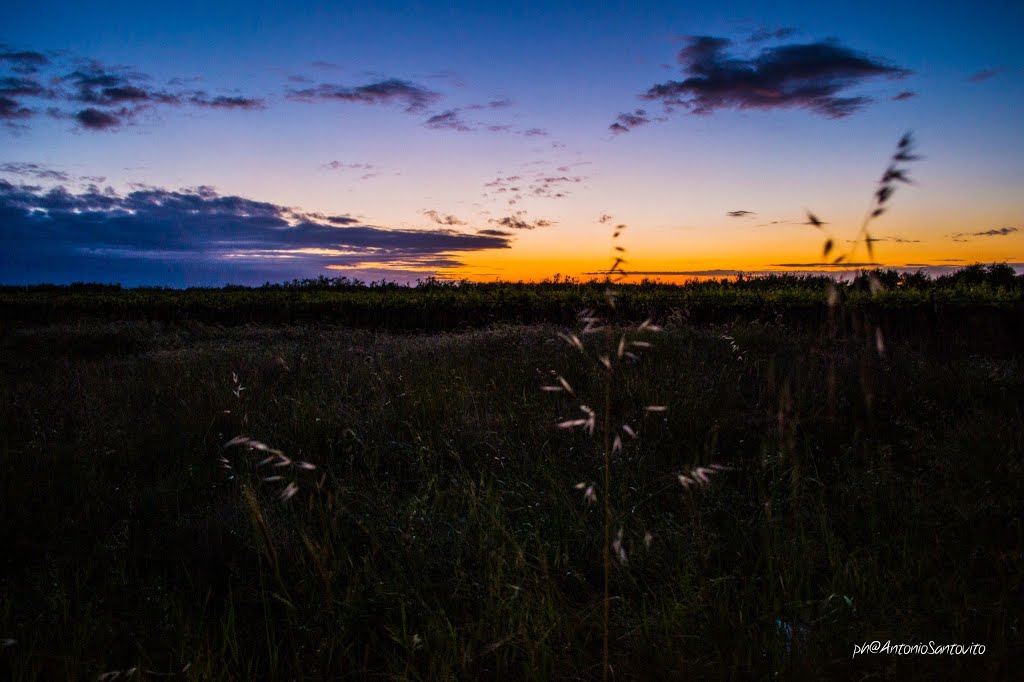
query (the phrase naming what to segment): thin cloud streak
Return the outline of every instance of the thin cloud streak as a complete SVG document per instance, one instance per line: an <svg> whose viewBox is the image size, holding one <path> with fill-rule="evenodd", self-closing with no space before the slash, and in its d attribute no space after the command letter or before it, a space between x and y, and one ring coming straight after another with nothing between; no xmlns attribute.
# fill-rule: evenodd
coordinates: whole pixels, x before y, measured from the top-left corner
<svg viewBox="0 0 1024 682"><path fill-rule="evenodd" d="M442 98L441 94L412 82L396 78L390 78L383 80L355 87L333 84L321 84L315 87L288 91L288 98L304 102L325 101L351 102L372 105L399 105L406 113L420 113Z"/></svg>
<svg viewBox="0 0 1024 682"><path fill-rule="evenodd" d="M970 233L958 232L946 235L955 242L964 242L969 241L973 238L982 237L993 237L1006 236L1020 231L1017 227L1008 227L997 228Z"/></svg>

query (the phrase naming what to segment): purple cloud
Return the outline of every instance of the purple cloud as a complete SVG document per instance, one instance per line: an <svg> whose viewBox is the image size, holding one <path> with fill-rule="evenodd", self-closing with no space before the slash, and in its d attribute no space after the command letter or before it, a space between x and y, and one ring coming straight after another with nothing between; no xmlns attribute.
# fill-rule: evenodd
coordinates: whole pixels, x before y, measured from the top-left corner
<svg viewBox="0 0 1024 682"><path fill-rule="evenodd" d="M695 114L707 115L723 109L761 109L804 108L829 118L843 118L866 106L871 98L848 94L852 88L872 78L903 78L909 71L854 51L832 40L763 48L755 57L747 58L729 52L733 44L729 39L707 36L690 37L688 44L679 51L678 60L686 77L680 81L672 80L652 86L641 97L647 100L661 102L669 112L682 107ZM615 132L624 132L634 126L620 119L611 126Z"/></svg>

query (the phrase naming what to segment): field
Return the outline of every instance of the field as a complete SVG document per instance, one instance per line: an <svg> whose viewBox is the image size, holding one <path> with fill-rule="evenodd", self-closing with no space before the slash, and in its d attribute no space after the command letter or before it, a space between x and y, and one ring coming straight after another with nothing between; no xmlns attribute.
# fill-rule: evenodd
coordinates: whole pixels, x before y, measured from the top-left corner
<svg viewBox="0 0 1024 682"><path fill-rule="evenodd" d="M670 286L623 285L607 331L580 336L588 351L632 326L638 359L623 355L612 379L558 334L578 333L577 311L603 305L602 284L364 286L332 280L256 289L170 291L85 287L0 288L0 457L3 463L0 588L0 677L19 680L138 679L594 679L602 676L603 506L607 492L613 516L609 638L612 679L687 678L992 679L1009 677L1024 661L1024 514L1024 282L1010 271L976 266L939 281L876 272L885 289L872 295L866 275L847 286L808 276ZM982 655L853 655L854 645L873 642L985 645ZM637 432L611 459L610 491L603 486L601 429L608 414ZM597 407L598 432L555 426L581 417L580 402ZM579 399L555 390L559 376L570 382ZM650 315L663 331L635 330Z"/></svg>

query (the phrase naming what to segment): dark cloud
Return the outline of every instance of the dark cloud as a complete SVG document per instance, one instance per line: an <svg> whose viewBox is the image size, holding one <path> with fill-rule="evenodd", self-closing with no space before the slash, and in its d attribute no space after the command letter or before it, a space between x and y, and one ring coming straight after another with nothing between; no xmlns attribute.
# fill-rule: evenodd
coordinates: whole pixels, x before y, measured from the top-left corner
<svg viewBox="0 0 1024 682"><path fill-rule="evenodd" d="M50 61L46 56L41 53L32 51L9 51L4 46L0 46L0 62L6 63L11 70L17 73L29 74L34 73L42 67L49 65Z"/></svg>
<svg viewBox="0 0 1024 682"><path fill-rule="evenodd" d="M548 136L548 131L544 129L540 128L530 128L523 131L523 135L529 137L539 137Z"/></svg>
<svg viewBox="0 0 1024 682"><path fill-rule="evenodd" d="M460 115L460 110L456 109L452 109L432 116L427 119L424 124L426 127L437 130L451 130L461 132L467 132L475 130L475 128L463 120Z"/></svg>
<svg viewBox="0 0 1024 682"><path fill-rule="evenodd" d="M998 68L991 68L989 69L981 70L970 75L968 78L969 82L980 83L986 81L1001 73L1002 69Z"/></svg>
<svg viewBox="0 0 1024 682"><path fill-rule="evenodd" d="M358 219L347 215L341 215L329 216L322 213L313 212L295 215L302 215L305 219L317 222L326 222L335 225L353 225L360 222Z"/></svg>
<svg viewBox="0 0 1024 682"><path fill-rule="evenodd" d="M604 224L613 220L613 216L606 213L602 213L598 219L598 224Z"/></svg>
<svg viewBox="0 0 1024 682"><path fill-rule="evenodd" d="M1004 228L992 229L985 231L973 233L973 236L1004 236L1014 232L1018 232L1018 228L1014 227L1002 227Z"/></svg>
<svg viewBox="0 0 1024 682"><path fill-rule="evenodd" d="M642 109L638 109L631 113L625 113L619 114L616 121L608 127L613 134L620 134L631 130L637 127L650 123L652 119L648 115L646 111Z"/></svg>
<svg viewBox="0 0 1024 682"><path fill-rule="evenodd" d="M917 92L909 90L904 90L895 95L891 99L894 101L904 101L912 98L917 96Z"/></svg>
<svg viewBox="0 0 1024 682"><path fill-rule="evenodd" d="M219 109L234 109L257 110L265 108L265 103L263 99L251 97L237 96L221 96L209 97L206 92L199 91L192 94L188 99L189 102L198 106Z"/></svg>
<svg viewBox="0 0 1024 682"><path fill-rule="evenodd" d="M395 78L391 78L362 86L352 87L333 84L322 84L316 87L289 91L288 96L299 101L329 101L356 102L366 104L399 104L408 113L421 113L441 98L440 94L411 82Z"/></svg>
<svg viewBox="0 0 1024 682"><path fill-rule="evenodd" d="M421 212L428 217L434 222L441 225L452 226L462 226L467 224L466 222L451 214L441 214L435 210L425 210Z"/></svg>
<svg viewBox="0 0 1024 682"><path fill-rule="evenodd" d="M72 116L83 128L93 130L105 130L118 127L122 124L123 118L130 115L125 110L119 111L119 115L90 107L79 111Z"/></svg>
<svg viewBox="0 0 1024 682"><path fill-rule="evenodd" d="M90 63L60 78L60 82L73 88L70 93L63 93L64 99L97 106L115 106L153 102L167 104L180 104L180 96L150 88L147 83L148 77L143 74L120 68L108 67L96 62Z"/></svg>
<svg viewBox="0 0 1024 682"><path fill-rule="evenodd" d="M20 105L18 101L8 97L0 95L0 120L6 124L10 124L14 122L30 118L33 114L32 110L26 107Z"/></svg>
<svg viewBox="0 0 1024 682"><path fill-rule="evenodd" d="M962 242L968 241L976 237L986 237L1005 236L1020 231L1015 227L1004 227L969 233L959 232L948 235L953 241Z"/></svg>
<svg viewBox="0 0 1024 682"><path fill-rule="evenodd" d="M556 223L543 219L538 219L531 222L524 219L524 212L520 211L512 215L497 219L492 219L488 222L510 229L517 230L531 230L550 226Z"/></svg>
<svg viewBox="0 0 1024 682"><path fill-rule="evenodd" d="M456 265L458 252L509 247L509 242L503 235L461 234L446 230L390 229L362 224L349 216L327 216L230 195L221 195L208 186L173 191L160 188L144 188L125 194L93 187L77 193L58 186L47 190L0 180L0 272L6 282L95 280L178 285L186 284L261 283L269 279L286 279L316 275L329 268L421 269L420 275L428 269Z"/></svg>
<svg viewBox="0 0 1024 682"><path fill-rule="evenodd" d="M477 230L477 234L484 235L499 237L508 237L513 235L513 233L501 230L493 229L483 229Z"/></svg>
<svg viewBox="0 0 1024 682"><path fill-rule="evenodd" d="M158 106L191 106L221 109L261 109L264 105L263 99L234 95L209 95L205 91L180 89L188 79L175 78L168 82L168 89L153 86L149 76L124 67L111 67L95 60L65 58L54 62L38 53L9 51L0 53L0 68L6 68L12 73L0 74L0 121L5 121L11 127L11 122L31 118L35 111L25 102L24 98L41 98L50 102L46 110L52 117L72 121L84 130L97 131L117 130L143 112ZM43 71L42 77L31 75Z"/></svg>
<svg viewBox="0 0 1024 682"><path fill-rule="evenodd" d="M333 160L323 165L323 167L335 170L348 169L362 170L366 171L373 170L375 166L368 163L347 163L336 160Z"/></svg>
<svg viewBox="0 0 1024 682"><path fill-rule="evenodd" d="M22 77L5 77L0 79L0 96L7 96L11 97L22 96L32 96L32 97L44 95L47 91L40 83L33 79Z"/></svg>
<svg viewBox="0 0 1024 682"><path fill-rule="evenodd" d="M725 214L729 217L739 218L756 215L756 213L748 210L732 210L734 211L729 211Z"/></svg>
<svg viewBox="0 0 1024 682"><path fill-rule="evenodd" d="M679 51L678 60L686 79L679 81L670 81L652 86L642 95L644 99L661 102L669 112L682 107L696 114L710 114L723 109L754 109L805 108L828 118L840 118L850 115L870 102L869 97L846 94L854 87L870 79L879 77L900 78L908 75L909 71L886 63L879 59L858 53L832 40L801 44L791 44L765 48L750 59L729 52L733 44L729 39L707 36L689 37L688 44ZM611 127L619 133L631 128L620 119Z"/></svg>

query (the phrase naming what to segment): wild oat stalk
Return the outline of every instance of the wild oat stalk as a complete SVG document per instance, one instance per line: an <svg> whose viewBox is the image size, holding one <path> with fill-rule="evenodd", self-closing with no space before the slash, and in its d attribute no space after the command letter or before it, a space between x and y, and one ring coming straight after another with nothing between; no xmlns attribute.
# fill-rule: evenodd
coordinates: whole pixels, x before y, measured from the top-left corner
<svg viewBox="0 0 1024 682"><path fill-rule="evenodd" d="M603 483L602 559L603 571L602 679L607 680L609 663L610 582L612 552L621 564L626 564L627 555L623 545L623 531L620 527L612 540L613 510L611 496L611 474L612 458L622 453L625 439L636 439L637 429L626 420L613 419L612 408L613 387L626 364L639 361L638 352L653 345L638 337L661 330L650 319L639 325L616 332L611 320L616 310L616 295L611 286L624 278L625 249L617 242L626 226L619 224L613 230L611 265L606 273L605 312L603 317L593 310L586 310L578 316L583 326L580 334L584 336L600 334L603 342L597 350L591 351L577 334L558 334L563 340L590 360L603 377L603 406L599 426L601 434L603 457L602 471ZM563 429L584 429L592 437L598 427L598 415L587 403L580 401L579 406L581 416L559 422L557 426ZM566 393L579 400L576 391L562 375L555 374L555 384L541 387L545 391ZM588 504L596 504L598 496L593 483L584 481L576 484ZM665 412L667 408L661 405L647 405L643 413ZM646 533L644 543L649 546L652 537Z"/></svg>
<svg viewBox="0 0 1024 682"><path fill-rule="evenodd" d="M912 133L908 131L902 135L886 168L878 182L869 207L850 249L834 258L830 264L836 265L846 262L851 262L856 251L862 242L865 246L869 261L874 262L874 250L873 243L879 240L872 237L868 229L872 221L887 212L889 202L899 183L912 184L907 168L904 164L922 159L915 152L915 144ZM826 259L834 249L835 239L825 227L826 223L813 213L807 210L807 223L826 233L822 256ZM872 297L884 288L875 272L867 272L868 284ZM881 327L874 327L874 345L879 356L884 355L885 345ZM828 305L833 309L839 302L837 289L833 286L829 288Z"/></svg>
<svg viewBox="0 0 1024 682"><path fill-rule="evenodd" d="M873 243L878 240L873 238L868 230L870 223L888 210L888 202L894 193L898 183L912 184L906 166L900 165L921 159L914 152L915 144L912 133L908 131L901 136L896 150L890 158L888 165L878 183L868 210L862 222L860 229L849 250L836 256L830 263L836 265L851 261L859 245L863 242L870 260L874 258ZM807 210L807 223L826 233L822 256L827 259L835 247L835 239L825 227L826 223L813 213ZM873 294L882 287L877 278L872 275L869 280Z"/></svg>
<svg viewBox="0 0 1024 682"><path fill-rule="evenodd" d="M255 439L240 434L222 445L223 450L238 447L244 448L250 452L258 452L265 453L265 457L255 465L256 470L265 467L261 479L263 483L270 483L282 486L278 498L283 502L290 500L299 490L298 478L301 471L316 471L316 466L308 462L290 458L281 451ZM242 398L242 392L248 390L241 382L237 372L232 372L233 393L240 402ZM227 473L230 481L235 478L235 469L226 455L221 455L219 459L220 465ZM240 415L243 424L248 422L248 414L243 410Z"/></svg>

